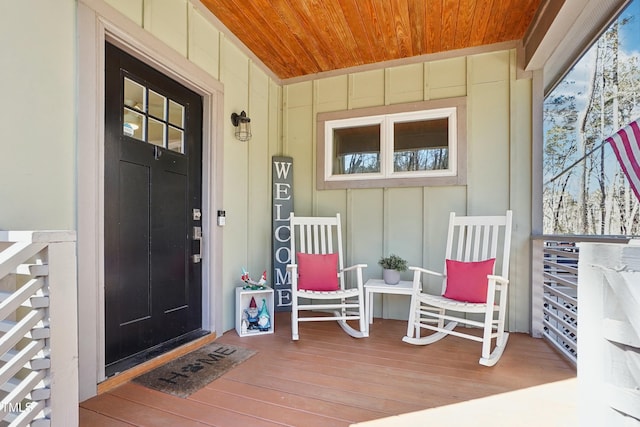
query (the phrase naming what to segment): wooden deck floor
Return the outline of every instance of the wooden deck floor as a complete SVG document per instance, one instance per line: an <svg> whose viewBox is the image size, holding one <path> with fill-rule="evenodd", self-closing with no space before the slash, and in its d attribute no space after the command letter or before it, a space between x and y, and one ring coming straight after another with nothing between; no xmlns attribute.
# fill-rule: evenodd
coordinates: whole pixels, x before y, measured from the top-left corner
<svg viewBox="0 0 640 427"><path fill-rule="evenodd" d="M465 401L576 377L575 369L542 340L523 334L511 334L505 353L499 363L491 369L478 364L481 344L451 336L433 345L420 347L403 343L401 339L405 332L406 322L378 319L371 325L370 338L357 340L348 336L333 322L317 322L301 324L299 342L291 341L289 314L277 313L274 334L239 338L234 329L229 331L216 341L258 350L258 354L184 400L130 382L80 404L80 426L249 426L253 427L268 426L347 426L351 424Z"/></svg>

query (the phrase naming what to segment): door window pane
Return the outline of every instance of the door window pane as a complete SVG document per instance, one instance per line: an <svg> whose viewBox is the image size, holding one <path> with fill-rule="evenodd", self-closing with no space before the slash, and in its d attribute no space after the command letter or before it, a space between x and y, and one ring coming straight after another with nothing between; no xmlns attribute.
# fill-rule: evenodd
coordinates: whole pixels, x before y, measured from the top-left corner
<svg viewBox="0 0 640 427"><path fill-rule="evenodd" d="M150 117L148 120L149 131L148 129L148 142L154 145L165 147L165 130L166 126L163 122L156 120Z"/></svg>
<svg viewBox="0 0 640 427"><path fill-rule="evenodd" d="M168 144L168 148L173 151L181 153L184 153L184 134L183 130L174 127L169 125Z"/></svg>
<svg viewBox="0 0 640 427"><path fill-rule="evenodd" d="M144 141L144 130L145 118L144 113L146 106L146 88L134 81L125 77L124 80L123 135L131 137L139 140Z"/></svg>
<svg viewBox="0 0 640 427"><path fill-rule="evenodd" d="M394 172L442 170L448 168L449 135L447 118L394 123Z"/></svg>
<svg viewBox="0 0 640 427"><path fill-rule="evenodd" d="M149 89L149 115L157 118L163 120L165 119L166 111L166 101L167 101L165 97Z"/></svg>
<svg viewBox="0 0 640 427"><path fill-rule="evenodd" d="M144 130L145 116L135 111L133 111L125 107L123 113L123 135L131 137L137 139L144 142Z"/></svg>
<svg viewBox="0 0 640 427"><path fill-rule="evenodd" d="M380 173L380 124L373 125L343 128L333 128L333 174L339 175L344 174Z"/></svg>
<svg viewBox="0 0 640 427"><path fill-rule="evenodd" d="M124 105L128 107L139 111L144 112L146 108L146 92L145 87L125 77L124 80Z"/></svg>
<svg viewBox="0 0 640 427"><path fill-rule="evenodd" d="M180 128L184 128L184 107L178 103L170 99L169 104L169 120L168 118L169 123Z"/></svg>

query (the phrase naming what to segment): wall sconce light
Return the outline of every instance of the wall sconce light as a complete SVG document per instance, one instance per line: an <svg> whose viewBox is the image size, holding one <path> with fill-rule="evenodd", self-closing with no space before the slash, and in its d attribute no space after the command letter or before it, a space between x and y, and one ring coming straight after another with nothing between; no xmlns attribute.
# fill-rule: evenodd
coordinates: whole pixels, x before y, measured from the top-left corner
<svg viewBox="0 0 640 427"><path fill-rule="evenodd" d="M239 114L235 113L235 112L231 114L231 120L234 127L236 127L235 134L236 139L243 142L250 140L252 135L251 130L250 123L251 119L246 115L245 111L243 111Z"/></svg>

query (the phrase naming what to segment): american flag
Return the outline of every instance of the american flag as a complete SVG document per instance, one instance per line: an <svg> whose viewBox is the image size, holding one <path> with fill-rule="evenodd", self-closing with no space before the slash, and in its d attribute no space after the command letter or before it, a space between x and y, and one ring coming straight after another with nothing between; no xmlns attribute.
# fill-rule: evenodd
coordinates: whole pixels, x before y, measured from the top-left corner
<svg viewBox="0 0 640 427"><path fill-rule="evenodd" d="M621 129L612 136L605 140L611 144L619 163L629 182L637 198L640 200L640 118Z"/></svg>

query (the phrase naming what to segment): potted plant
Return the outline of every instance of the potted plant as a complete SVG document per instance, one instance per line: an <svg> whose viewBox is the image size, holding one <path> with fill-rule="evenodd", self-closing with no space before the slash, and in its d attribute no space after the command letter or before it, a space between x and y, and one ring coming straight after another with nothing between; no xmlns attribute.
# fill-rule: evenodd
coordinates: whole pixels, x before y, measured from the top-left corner
<svg viewBox="0 0 640 427"><path fill-rule="evenodd" d="M379 260L378 264L383 268L383 278L386 284L394 285L400 282L400 273L407 270L407 261L400 257L394 254L391 254L387 257L383 257Z"/></svg>

